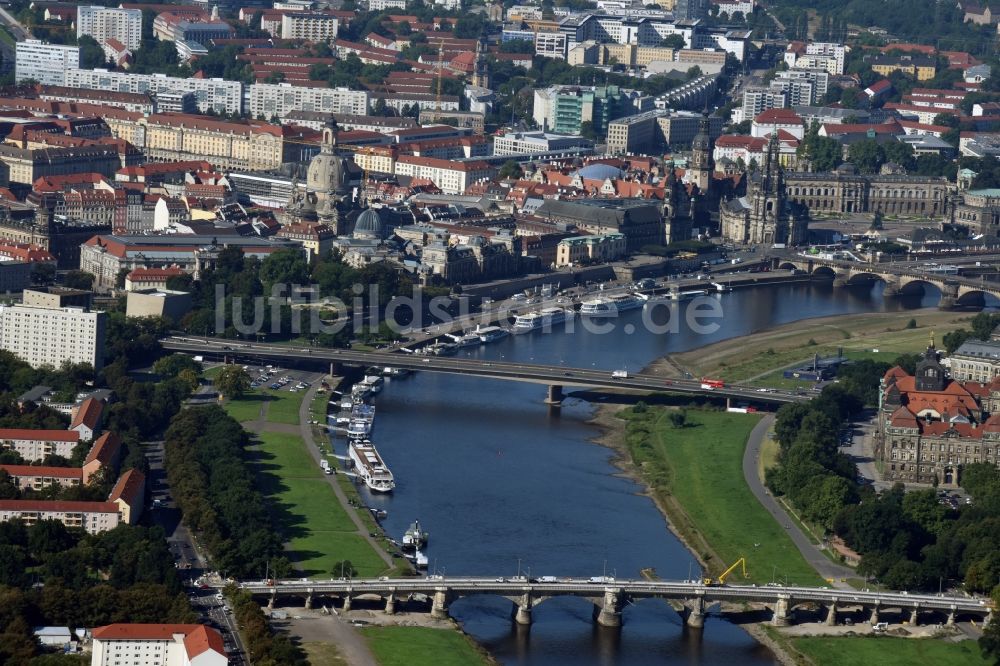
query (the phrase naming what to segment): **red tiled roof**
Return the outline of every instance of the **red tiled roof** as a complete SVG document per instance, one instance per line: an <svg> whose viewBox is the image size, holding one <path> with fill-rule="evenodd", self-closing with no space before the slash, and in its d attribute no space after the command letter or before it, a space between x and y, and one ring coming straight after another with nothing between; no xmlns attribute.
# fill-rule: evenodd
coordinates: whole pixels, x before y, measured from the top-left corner
<svg viewBox="0 0 1000 666"><path fill-rule="evenodd" d="M92 430L96 428L104 409L104 403L98 399L92 398L87 398L75 411L70 427L70 430L82 425L86 426Z"/></svg>
<svg viewBox="0 0 1000 666"><path fill-rule="evenodd" d="M82 469L74 467L41 466L23 465L0 465L0 469L15 477L25 477L38 476L55 477L75 479L82 479Z"/></svg>
<svg viewBox="0 0 1000 666"><path fill-rule="evenodd" d="M170 267L162 269L146 268L136 268L126 275L127 279L133 282L140 281L162 281L172 277L183 275L184 271L178 267Z"/></svg>
<svg viewBox="0 0 1000 666"><path fill-rule="evenodd" d="M774 108L766 110L759 114L754 118L754 122L761 124L771 124L775 123L794 124L802 124L803 122L801 117L793 111L789 109Z"/></svg>
<svg viewBox="0 0 1000 666"><path fill-rule="evenodd" d="M78 442L80 438L79 432L68 430L21 429L0 429L0 440L30 440L49 441L72 442Z"/></svg>
<svg viewBox="0 0 1000 666"><path fill-rule="evenodd" d="M118 513L118 505L108 502L73 501L36 500L0 500L0 511L28 511L53 512Z"/></svg>
<svg viewBox="0 0 1000 666"><path fill-rule="evenodd" d="M110 464L111 460L117 456L121 446L121 441L117 434L109 431L105 433L95 441L84 462L85 465L94 461L97 461L104 465Z"/></svg>
<svg viewBox="0 0 1000 666"><path fill-rule="evenodd" d="M141 495L146 477L139 471L135 469L130 469L121 475L111 492L109 496L109 501L122 500L131 506L141 503L143 499Z"/></svg>

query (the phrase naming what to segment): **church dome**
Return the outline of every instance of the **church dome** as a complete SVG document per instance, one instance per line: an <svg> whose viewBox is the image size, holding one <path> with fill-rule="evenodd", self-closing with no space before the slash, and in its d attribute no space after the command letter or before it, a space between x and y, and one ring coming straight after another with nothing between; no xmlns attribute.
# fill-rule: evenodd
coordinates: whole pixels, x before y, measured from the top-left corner
<svg viewBox="0 0 1000 666"><path fill-rule="evenodd" d="M307 186L310 191L331 192L344 195L347 191L347 170L344 163L344 159L325 150L313 158L309 165L307 173Z"/></svg>
<svg viewBox="0 0 1000 666"><path fill-rule="evenodd" d="M385 225L380 216L377 210L369 208L361 213L356 222L353 234L355 238L370 238L383 239L385 236Z"/></svg>

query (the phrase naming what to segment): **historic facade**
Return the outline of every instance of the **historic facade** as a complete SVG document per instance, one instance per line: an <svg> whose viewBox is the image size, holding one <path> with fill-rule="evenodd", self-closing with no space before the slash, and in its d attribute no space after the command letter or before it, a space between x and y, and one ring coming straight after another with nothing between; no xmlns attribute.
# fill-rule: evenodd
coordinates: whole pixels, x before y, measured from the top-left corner
<svg viewBox="0 0 1000 666"><path fill-rule="evenodd" d="M853 164L845 163L831 173L789 172L785 174L785 191L789 200L807 207L811 213L853 214L860 213L939 217L948 214L948 181L944 178L894 174L866 175L858 173Z"/></svg>
<svg viewBox="0 0 1000 666"><path fill-rule="evenodd" d="M923 483L936 483L952 487L960 485L962 466L981 462L997 465L1000 458L1000 379L986 383L964 382L949 378L932 344L926 351L913 376L898 366L888 370L881 382L875 456L883 465L884 480Z"/></svg>
<svg viewBox="0 0 1000 666"><path fill-rule="evenodd" d="M307 171L305 192L299 189L297 183L293 182L292 194L281 220L283 224L304 226L323 225L339 236L347 232L346 215L357 207L351 199L351 161L336 154L338 126L331 115L324 127L321 152L310 161Z"/></svg>
<svg viewBox="0 0 1000 666"><path fill-rule="evenodd" d="M787 199L785 175L779 160L779 148L777 135L772 133L762 167L749 175L747 191L744 196L724 201L720 207L720 225L723 237L740 244L766 244L785 243L795 245L805 240L807 228L807 213L799 206L794 205Z"/></svg>

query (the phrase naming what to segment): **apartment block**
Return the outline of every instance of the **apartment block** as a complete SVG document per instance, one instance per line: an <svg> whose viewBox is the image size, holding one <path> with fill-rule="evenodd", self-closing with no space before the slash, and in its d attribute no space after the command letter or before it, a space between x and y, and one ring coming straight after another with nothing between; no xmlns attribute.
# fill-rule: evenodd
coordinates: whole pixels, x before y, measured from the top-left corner
<svg viewBox="0 0 1000 666"><path fill-rule="evenodd" d="M109 39L116 39L128 49L135 49L140 47L142 27L142 11L138 9L128 9L98 6L77 6L77 13L76 32L78 38L85 35L92 37L100 44Z"/></svg>
<svg viewBox="0 0 1000 666"><path fill-rule="evenodd" d="M512 132L499 136L495 136L493 140L493 155L511 155L541 153L559 151L593 151L593 142L578 135L566 135L542 132Z"/></svg>
<svg viewBox="0 0 1000 666"><path fill-rule="evenodd" d="M244 83L216 78L207 79L170 77L162 74L131 74L124 72L111 72L105 69L67 69L65 83L68 87L110 91L138 93L191 92L195 95L198 110L203 113L210 111L233 113L241 113L243 109Z"/></svg>
<svg viewBox="0 0 1000 666"><path fill-rule="evenodd" d="M96 370L103 366L106 317L104 312L92 312L80 307L52 308L13 305L0 307L0 348L10 351L36 368L48 365L57 368L65 362L90 364Z"/></svg>
<svg viewBox="0 0 1000 666"><path fill-rule="evenodd" d="M16 487L20 489L41 490L49 486L58 485L64 487L82 484L82 468L27 465L0 465L0 471L7 473Z"/></svg>
<svg viewBox="0 0 1000 666"><path fill-rule="evenodd" d="M153 664L164 666L225 666L229 663L222 637L215 629L199 624L113 624L93 629L93 648L91 666L149 666Z"/></svg>
<svg viewBox="0 0 1000 666"><path fill-rule="evenodd" d="M15 80L19 83L26 80L33 80L44 85L62 86L65 82L65 71L70 68L79 68L79 48L75 46L68 46L52 44L39 40L30 39L16 44L15 59Z"/></svg>
<svg viewBox="0 0 1000 666"><path fill-rule="evenodd" d="M24 500L0 500L0 523L18 519L30 526L42 520L57 520L69 528L80 528L91 534L96 534L114 529L121 523L117 504L110 502Z"/></svg>
<svg viewBox="0 0 1000 666"><path fill-rule="evenodd" d="M339 21L337 17L321 13L299 12L301 13L284 13L281 18L281 39L299 39L311 42L329 42L337 37Z"/></svg>
<svg viewBox="0 0 1000 666"><path fill-rule="evenodd" d="M77 431L65 430L19 429L0 429L0 448L12 450L19 454L25 461L32 462L41 461L48 455L56 455L69 458L82 439Z"/></svg>
<svg viewBox="0 0 1000 666"><path fill-rule="evenodd" d="M292 111L320 112L364 116L369 111L369 92L362 90L352 90L343 87L335 88L322 88L295 86L289 83L268 84L264 83L256 83L249 86L249 112L252 117L262 117L268 119L276 116L282 120Z"/></svg>

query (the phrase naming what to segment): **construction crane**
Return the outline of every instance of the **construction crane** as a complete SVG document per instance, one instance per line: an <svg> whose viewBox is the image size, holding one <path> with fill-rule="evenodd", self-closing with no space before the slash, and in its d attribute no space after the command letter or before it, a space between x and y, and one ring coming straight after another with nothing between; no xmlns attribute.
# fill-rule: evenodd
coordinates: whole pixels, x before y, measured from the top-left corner
<svg viewBox="0 0 1000 666"><path fill-rule="evenodd" d="M745 564L745 558L741 557L733 564L715 579L708 577L704 578L703 581L704 585L709 586L725 585L725 580L737 567L741 568L743 578L748 578L749 576Z"/></svg>

